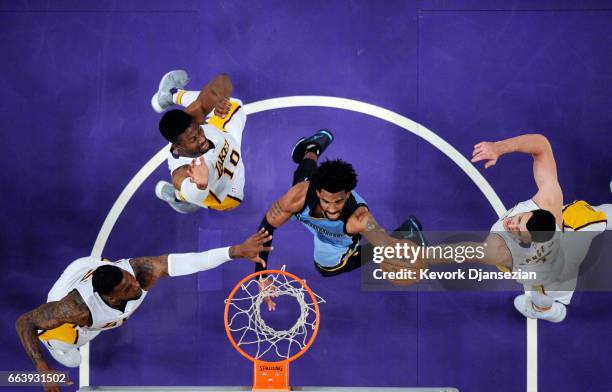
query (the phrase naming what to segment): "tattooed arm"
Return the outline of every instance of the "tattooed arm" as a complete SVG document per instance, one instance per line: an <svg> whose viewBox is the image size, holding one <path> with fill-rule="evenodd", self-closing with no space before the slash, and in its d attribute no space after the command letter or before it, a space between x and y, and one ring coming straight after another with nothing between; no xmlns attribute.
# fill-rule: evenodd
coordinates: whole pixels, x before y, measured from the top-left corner
<svg viewBox="0 0 612 392"><path fill-rule="evenodd" d="M300 211L304 206L306 200L309 182L305 181L295 185L285 194L280 198L276 200L267 212L259 226L259 230L263 230L272 235L276 229L288 221L292 215ZM264 263L256 264L255 272L265 269L266 264L269 252L266 251L261 253L261 259ZM271 241L262 244L266 247L271 247Z"/></svg>
<svg viewBox="0 0 612 392"><path fill-rule="evenodd" d="M16 329L24 349L36 367L37 371L46 371L50 369L42 354L39 343L38 334L38 330L48 330L56 328L66 323L76 324L80 326L86 326L91 324L91 315L87 306L78 292L75 289L59 301L46 303L33 310L22 315L16 320Z"/></svg>
<svg viewBox="0 0 612 392"><path fill-rule="evenodd" d="M164 255L160 256L149 256L134 258L129 261L134 271L136 277L143 290L147 290L152 286L153 286L158 279L165 276L169 276L168 271L168 255Z"/></svg>
<svg viewBox="0 0 612 392"><path fill-rule="evenodd" d="M361 233L368 242L375 246L392 246L400 240L390 237L386 232L376 221L374 217L365 206L358 207L348 220L346 226L347 233Z"/></svg>
<svg viewBox="0 0 612 392"><path fill-rule="evenodd" d="M302 210L305 204L310 181L305 181L297 184L292 187L282 196L274 202L267 212L260 225L259 230L263 230L271 235L273 234L275 229L279 227L288 221L292 215ZM266 250L259 254L262 263L256 264L255 268L255 272L259 272L266 269L266 265L270 251ZM276 305L270 296L265 296L264 299L270 311L274 310ZM260 284L260 289L263 290L272 283L270 279L263 279L267 275L263 275ZM271 250L272 239L262 244Z"/></svg>
<svg viewBox="0 0 612 392"><path fill-rule="evenodd" d="M303 207L306 199L306 195L308 190L309 182L305 181L297 184L290 188L289 191L280 198L275 201L266 214L266 218L270 225L277 228L288 221L293 214L299 212Z"/></svg>
<svg viewBox="0 0 612 392"><path fill-rule="evenodd" d="M348 220L346 226L346 231L349 233L360 233L372 245L376 247L395 247L396 245L405 246L402 244L407 244L411 247L418 246L415 242L408 240L395 238L389 235L377 222L374 217L365 206L361 206L354 212ZM426 265L426 260L421 257L416 260L412 261L415 267L424 268ZM406 260L391 258L386 258L387 261L404 261Z"/></svg>

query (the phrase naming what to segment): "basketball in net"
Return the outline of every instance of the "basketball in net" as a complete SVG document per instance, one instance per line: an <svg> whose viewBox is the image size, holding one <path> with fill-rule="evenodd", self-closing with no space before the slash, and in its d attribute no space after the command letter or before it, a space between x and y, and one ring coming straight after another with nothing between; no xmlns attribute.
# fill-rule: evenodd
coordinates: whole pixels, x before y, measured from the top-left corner
<svg viewBox="0 0 612 392"><path fill-rule="evenodd" d="M311 290L305 281L290 273L285 271L284 267L279 270L271 270L256 272L244 278L233 288L225 302L224 322L226 333L233 347L242 355L254 363L254 375L253 390L289 390L289 363L300 357L309 349L317 335L320 321L319 303L326 302ZM266 301L269 297L277 302L282 299L296 301L298 308L298 315L295 321L291 320L282 328L274 328L266 319L272 312L268 312Z"/></svg>

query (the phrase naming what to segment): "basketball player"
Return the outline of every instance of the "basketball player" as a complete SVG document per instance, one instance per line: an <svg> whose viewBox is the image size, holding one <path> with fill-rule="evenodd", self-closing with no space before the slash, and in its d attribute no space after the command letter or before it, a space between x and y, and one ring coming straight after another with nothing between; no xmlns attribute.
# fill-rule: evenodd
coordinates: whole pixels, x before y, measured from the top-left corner
<svg viewBox="0 0 612 392"><path fill-rule="evenodd" d="M341 159L324 161L321 165L316 164L319 157L333 141L333 134L328 130L324 129L307 138L301 138L294 147L291 158L299 165L293 176L293 186L281 197L275 201L262 220L260 228L271 233L292 218L303 224L314 236L314 266L323 276L327 277L354 270L361 266L360 241L362 234L372 245L389 246L408 239L411 245L423 243L420 223L412 216L396 230L396 237L403 231L403 239L397 239L390 236L377 223L364 199L354 190L357 184L357 176L352 166ZM275 305L268 296L266 300L269 310L274 310ZM267 260L269 252L262 252L262 259ZM264 265L256 267L256 271L264 269ZM270 246L271 242L264 245Z"/></svg>
<svg viewBox="0 0 612 392"><path fill-rule="evenodd" d="M594 237L612 226L612 204L593 207L584 201L577 201L563 206L563 195L557 176L557 168L551 145L542 134L526 134L497 142L482 142L475 145L472 156L472 162L485 161L485 169L492 167L502 155L514 152L529 154L533 157L533 173L538 190L533 197L514 206L493 224L490 234L485 241L486 247L484 259L471 261L493 264L503 271L515 271L536 272L537 279L533 281L518 281L530 287L529 295L523 294L515 297L514 307L526 317L556 322L562 322L567 313L566 306L570 302L575 284L580 264L586 255L591 241ZM579 231L587 235L561 236L560 231ZM461 243L448 246L482 245L477 243ZM429 260L431 264L441 260Z"/></svg>
<svg viewBox="0 0 612 392"><path fill-rule="evenodd" d="M185 110L177 109L166 111L159 122L160 133L172 144L167 153L167 160L173 184L163 181L158 182L155 191L157 197L165 201L178 213L190 213L202 208L210 208L218 210L230 210L238 206L242 201L245 178L244 166L241 157L241 145L242 135L246 122L246 116L240 100L231 98L232 86L230 78L224 74L220 74L207 83L200 92L183 90L189 79L187 73L181 70L174 70L163 76L151 102L155 111L159 113L174 104L185 107Z"/></svg>
<svg viewBox="0 0 612 392"><path fill-rule="evenodd" d="M121 326L136 310L141 304L149 291L159 278L167 276L173 277L191 274L214 268L233 259L245 258L258 263L266 263L258 257L259 252L272 250L262 244L271 240L272 236L261 230L241 244L197 253L173 254L151 257L141 257L110 262L93 256L77 259L68 266L49 292L47 302L35 309L20 316L15 325L23 347L39 372L51 370L43 356L39 344L39 340L46 347L55 360L67 367L77 367L80 363L80 354L78 348L95 338L100 332ZM45 387L50 391L58 391L56 387Z"/></svg>

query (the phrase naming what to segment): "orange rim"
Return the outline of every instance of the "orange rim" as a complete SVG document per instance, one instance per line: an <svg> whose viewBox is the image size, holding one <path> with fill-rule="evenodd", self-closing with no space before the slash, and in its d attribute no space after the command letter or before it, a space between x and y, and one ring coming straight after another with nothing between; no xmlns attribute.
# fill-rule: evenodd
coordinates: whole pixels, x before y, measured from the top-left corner
<svg viewBox="0 0 612 392"><path fill-rule="evenodd" d="M259 361L260 362L274 363L283 362L291 362L298 358L302 355L309 349L317 335L319 327L320 318L318 302L313 292L307 284L303 280L288 272L281 270L265 270L263 271L255 272L245 277L237 283L230 293L226 301L224 313L224 321L226 334L233 347L244 357L253 362ZM278 361L264 361L251 356L238 346L233 337L229 328L229 322L228 318L229 314L230 304L234 296L244 283L263 274L275 274L284 275L296 281L304 287L311 299L314 305L315 315L314 329L308 343L298 352L292 356L286 359L282 359Z"/></svg>

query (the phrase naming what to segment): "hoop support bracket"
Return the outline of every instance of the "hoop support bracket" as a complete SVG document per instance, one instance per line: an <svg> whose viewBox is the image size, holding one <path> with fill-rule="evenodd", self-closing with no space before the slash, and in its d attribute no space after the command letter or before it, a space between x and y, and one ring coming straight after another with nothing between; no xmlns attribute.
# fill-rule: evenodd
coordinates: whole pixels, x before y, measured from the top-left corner
<svg viewBox="0 0 612 392"><path fill-rule="evenodd" d="M289 361L287 360L275 362L268 362L256 360L254 363L254 374L253 391L289 391Z"/></svg>

